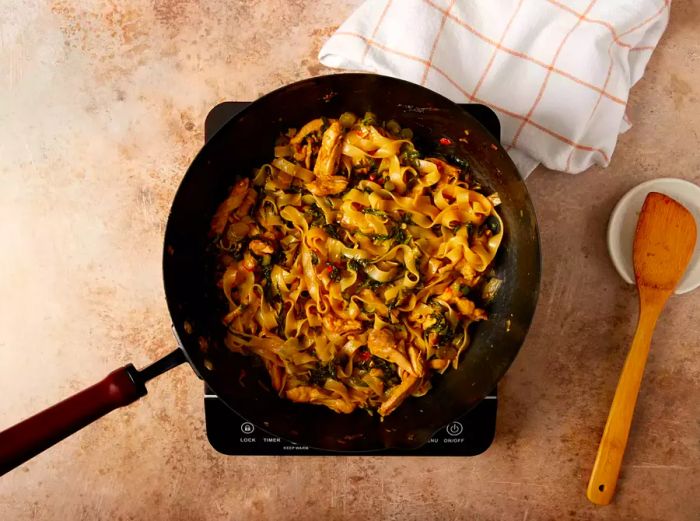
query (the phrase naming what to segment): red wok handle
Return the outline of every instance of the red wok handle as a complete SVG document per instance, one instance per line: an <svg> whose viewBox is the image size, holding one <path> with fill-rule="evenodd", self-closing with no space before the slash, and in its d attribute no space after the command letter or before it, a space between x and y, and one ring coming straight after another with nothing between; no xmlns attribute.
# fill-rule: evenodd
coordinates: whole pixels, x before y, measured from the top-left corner
<svg viewBox="0 0 700 521"><path fill-rule="evenodd" d="M129 404L148 393L145 386L137 377L138 373L132 364L111 372L106 378L47 409L15 425L0 433L0 476L20 465L36 455L115 409Z"/></svg>
<svg viewBox="0 0 700 521"><path fill-rule="evenodd" d="M186 361L186 357L182 349L175 350L139 372L130 364L114 371L101 381L41 412L5 430L0 433L0 476L16 467L113 410L128 405L147 394L145 382Z"/></svg>

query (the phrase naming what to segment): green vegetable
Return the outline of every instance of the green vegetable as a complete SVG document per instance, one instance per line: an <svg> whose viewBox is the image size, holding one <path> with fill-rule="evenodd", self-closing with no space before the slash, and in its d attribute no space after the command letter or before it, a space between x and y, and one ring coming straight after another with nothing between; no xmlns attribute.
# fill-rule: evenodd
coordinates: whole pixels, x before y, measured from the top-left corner
<svg viewBox="0 0 700 521"><path fill-rule="evenodd" d="M311 217L311 224L317 226L325 223L325 215L321 209L318 205L314 203L314 204L310 205L308 209L308 213Z"/></svg>
<svg viewBox="0 0 700 521"><path fill-rule="evenodd" d="M366 281L366 285L371 289L375 289L381 287L383 283L381 282L368 277Z"/></svg>
<svg viewBox="0 0 700 521"><path fill-rule="evenodd" d="M389 181L387 181L384 185L384 187L386 190L391 192L392 191L395 189L395 186L393 182Z"/></svg>
<svg viewBox="0 0 700 521"><path fill-rule="evenodd" d="M396 364L375 356L373 355L371 359L371 365L382 370L383 375L382 379L387 387L391 387L397 385L402 381L398 374L398 369Z"/></svg>
<svg viewBox="0 0 700 521"><path fill-rule="evenodd" d="M337 240L341 240L339 229L338 225L334 224L326 224L322 226L322 228L329 236Z"/></svg>
<svg viewBox="0 0 700 521"><path fill-rule="evenodd" d="M428 328L428 331L435 331L439 336L449 331L449 323L446 318L444 314L438 312L431 315L435 320L434 324Z"/></svg>
<svg viewBox="0 0 700 521"><path fill-rule="evenodd" d="M354 113L348 112L344 112L339 119L341 126L347 129L352 127L356 123L357 118Z"/></svg>
<svg viewBox="0 0 700 521"><path fill-rule="evenodd" d="M279 297L278 293L272 283L271 277L271 273L274 266L275 265L270 264L262 267L263 284L263 290L265 298L268 302L272 302L278 299Z"/></svg>
<svg viewBox="0 0 700 521"><path fill-rule="evenodd" d="M350 382L355 385L359 387L369 387L367 386L369 385L360 378L354 376L350 378Z"/></svg>
<svg viewBox="0 0 700 521"><path fill-rule="evenodd" d="M311 261L313 265L318 265L319 261L319 259L315 252L312 252L311 255Z"/></svg>
<svg viewBox="0 0 700 521"><path fill-rule="evenodd" d="M400 153L399 158L401 164L413 166L414 168L418 168L419 166L420 153L414 148L408 144L405 144L402 148L402 152Z"/></svg>
<svg viewBox="0 0 700 521"><path fill-rule="evenodd" d="M376 289L382 286L385 283L372 279L371 277L367 277L366 279L361 282L358 288L359 289L365 288ZM370 309L363 305L363 309L367 312L374 312L374 309Z"/></svg>
<svg viewBox="0 0 700 521"><path fill-rule="evenodd" d="M336 379L336 367L332 363L325 365L321 365L314 369L310 371L309 376L309 383L322 387L325 383L327 379Z"/></svg>
<svg viewBox="0 0 700 521"><path fill-rule="evenodd" d="M395 224L389 231L387 234L372 234L368 235L372 240L381 242L388 240L393 240L400 244L406 243L410 240L411 236L406 230L404 225L399 224Z"/></svg>
<svg viewBox="0 0 700 521"><path fill-rule="evenodd" d="M411 238L411 235L403 228L401 227L397 229L395 237L396 242L400 244L404 244L408 243Z"/></svg>
<svg viewBox="0 0 700 521"><path fill-rule="evenodd" d="M485 221L485 225L494 235L499 233L500 231L500 223L498 219L495 215L490 215Z"/></svg>
<svg viewBox="0 0 700 521"><path fill-rule="evenodd" d="M387 240L391 240L395 235L396 234L392 231L391 231L387 234L372 234L368 235L372 240L382 242Z"/></svg>
<svg viewBox="0 0 700 521"><path fill-rule="evenodd" d="M341 271L339 267L335 265L330 263L326 263L327 268L329 272L329 277L332 281L337 282L341 279Z"/></svg>
<svg viewBox="0 0 700 521"><path fill-rule="evenodd" d="M374 126L378 125L378 121L377 117L374 113L370 112L366 112L363 118L362 123L364 125L370 125Z"/></svg>
<svg viewBox="0 0 700 521"><path fill-rule="evenodd" d="M413 138L413 133L411 129L409 128L403 128L400 133L400 137L404 139L408 139L409 140Z"/></svg>
<svg viewBox="0 0 700 521"><path fill-rule="evenodd" d="M454 155L450 155L446 158L448 162L459 167L463 170L469 169L469 165L468 161Z"/></svg>
<svg viewBox="0 0 700 521"><path fill-rule="evenodd" d="M403 214L402 213L400 220L401 223L406 224L413 224L412 215L411 213L407 212Z"/></svg>
<svg viewBox="0 0 700 521"><path fill-rule="evenodd" d="M451 344L456 334L456 329L453 330L447 318L443 312L439 311L432 314L431 317L435 319L435 323L425 331L428 332L432 332L437 334L437 345L442 346ZM432 304L435 309L442 309L439 303L433 302Z"/></svg>
<svg viewBox="0 0 700 521"><path fill-rule="evenodd" d="M401 127L397 121L393 120L389 120L385 125L385 128L391 133L395 135L398 135L401 131Z"/></svg>
<svg viewBox="0 0 700 521"><path fill-rule="evenodd" d="M347 261L347 265L348 269L355 271L361 271L364 266L362 262L356 259L352 258Z"/></svg>
<svg viewBox="0 0 700 521"><path fill-rule="evenodd" d="M388 217L388 215L384 211L372 208L363 208L362 213L371 215L375 215L381 217Z"/></svg>

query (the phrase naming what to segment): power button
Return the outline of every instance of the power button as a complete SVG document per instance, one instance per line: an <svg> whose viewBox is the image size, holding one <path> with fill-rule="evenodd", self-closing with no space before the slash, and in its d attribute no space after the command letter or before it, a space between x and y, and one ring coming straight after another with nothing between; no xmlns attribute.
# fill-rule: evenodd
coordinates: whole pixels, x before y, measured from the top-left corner
<svg viewBox="0 0 700 521"><path fill-rule="evenodd" d="M451 436L456 437L454 436L459 436L463 431L463 427L461 423L459 422L453 422L449 424L448 424L446 428L446 432Z"/></svg>

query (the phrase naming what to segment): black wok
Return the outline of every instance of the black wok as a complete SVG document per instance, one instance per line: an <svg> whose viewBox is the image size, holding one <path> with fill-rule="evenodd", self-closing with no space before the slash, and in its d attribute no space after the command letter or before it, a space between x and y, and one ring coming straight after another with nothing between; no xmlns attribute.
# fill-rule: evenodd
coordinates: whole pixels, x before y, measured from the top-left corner
<svg viewBox="0 0 700 521"><path fill-rule="evenodd" d="M521 347L533 316L538 294L540 274L540 250L536 217L525 185L505 151L483 126L450 100L418 85L392 78L368 74L338 74L309 79L280 88L252 103L220 129L193 160L174 198L165 234L163 265L165 292L179 348L140 372L130 365L111 373L105 380L0 434L0 473L6 472L113 409L132 402L146 394L145 382L186 360L224 402L249 421L279 437L314 448L343 451L371 451L386 448L413 448L425 443L433 432L467 412L484 398L505 373ZM349 415L336 414L324 407L293 403L280 398L270 389L267 371L253 358L231 353L222 345L223 331L219 300L212 275L208 230L211 217L237 176L251 175L252 169L269 160L278 133L319 116L336 117L346 110L360 114L370 110L385 120L394 119L413 130L417 147L428 153L442 136L450 138L454 144L440 150L468 161L474 176L488 192L497 191L503 201L499 211L505 227L503 243L493 265L503 284L488 308L489 320L475 325L470 346L463 355L458 368L433 379L433 389L425 397L409 399L384 421L361 410Z"/></svg>

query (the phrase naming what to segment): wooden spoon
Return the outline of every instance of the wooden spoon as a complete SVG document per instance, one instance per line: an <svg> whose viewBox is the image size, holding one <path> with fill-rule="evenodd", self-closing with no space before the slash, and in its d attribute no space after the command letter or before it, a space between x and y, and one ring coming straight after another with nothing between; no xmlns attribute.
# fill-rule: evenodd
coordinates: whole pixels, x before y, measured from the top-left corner
<svg viewBox="0 0 700 521"><path fill-rule="evenodd" d="M674 200L660 193L652 192L647 195L643 205L636 229L633 248L633 259L635 275L639 293L640 310L637 328L619 380L593 468L587 490L587 498L595 504L606 505L612 501L628 437L634 410L654 329L658 318L667 300L680 280L691 258L696 240L696 224L691 213Z"/></svg>

